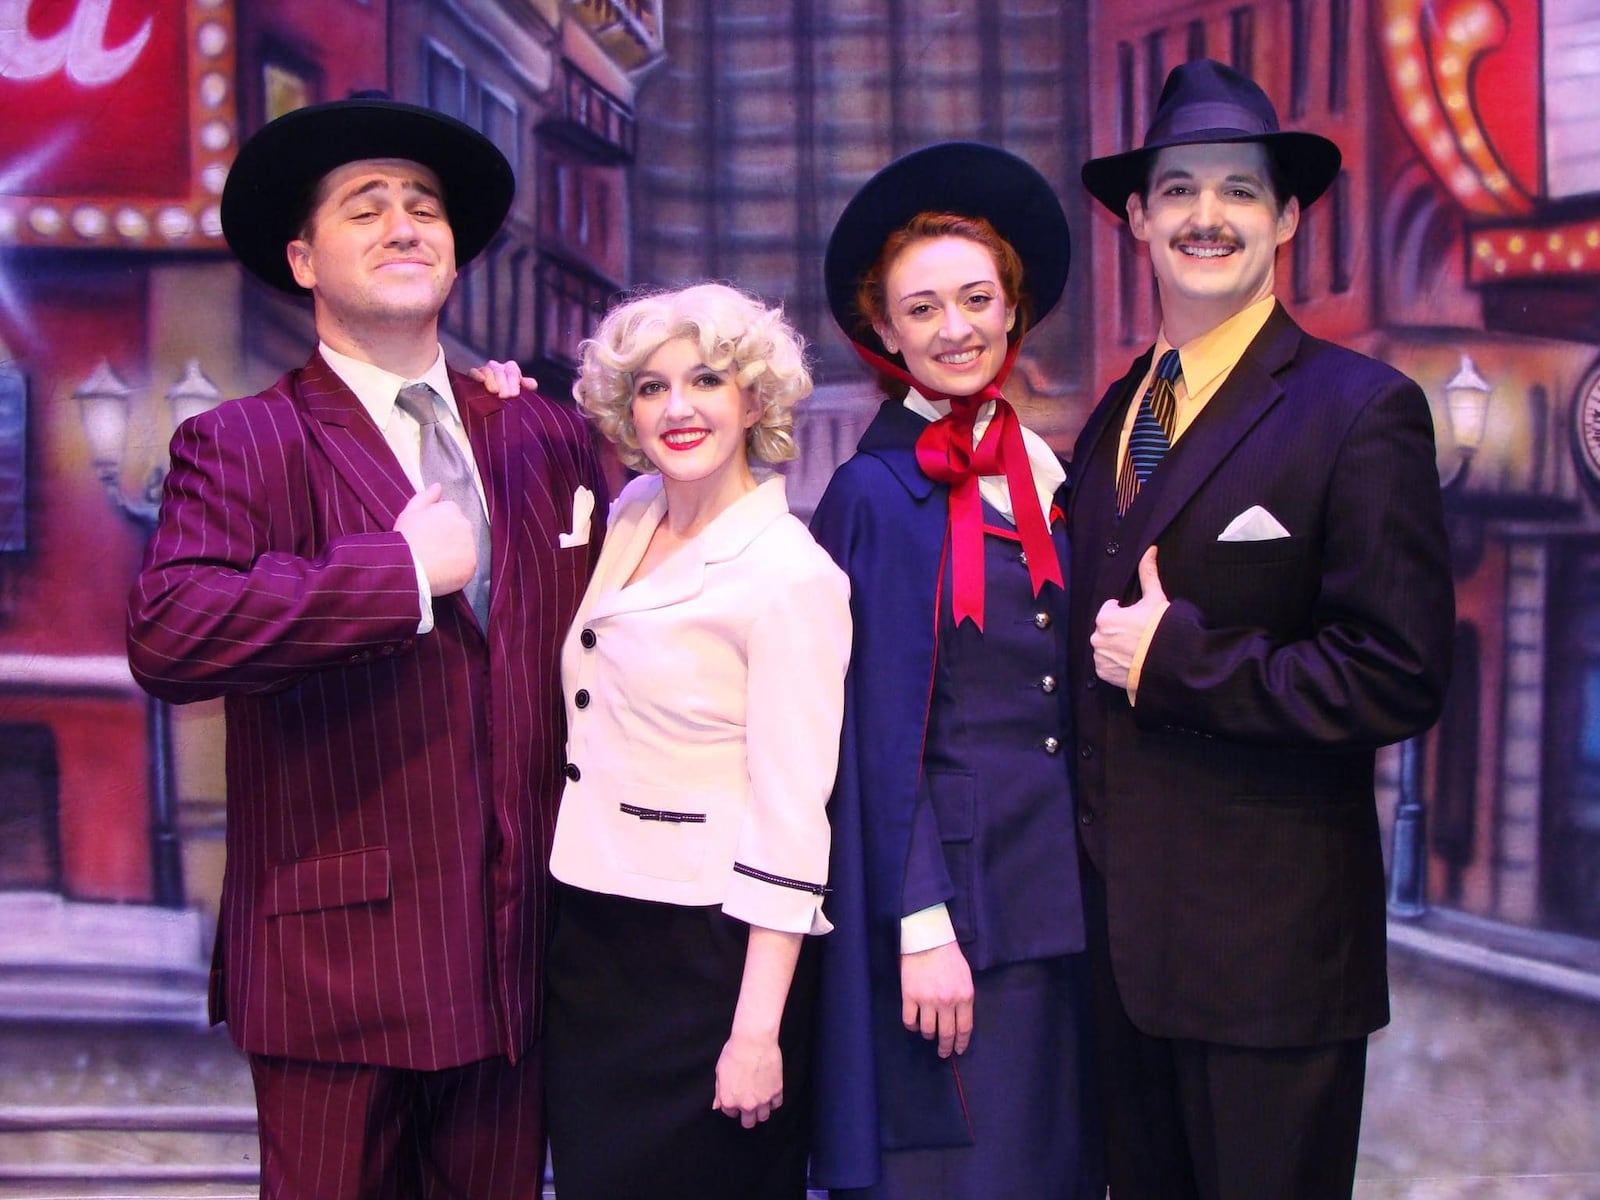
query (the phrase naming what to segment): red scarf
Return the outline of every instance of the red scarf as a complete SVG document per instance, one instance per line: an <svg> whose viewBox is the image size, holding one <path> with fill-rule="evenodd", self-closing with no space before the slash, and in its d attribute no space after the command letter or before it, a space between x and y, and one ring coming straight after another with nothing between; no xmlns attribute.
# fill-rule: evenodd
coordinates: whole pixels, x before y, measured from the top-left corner
<svg viewBox="0 0 1600 1200"><path fill-rule="evenodd" d="M981 391L966 397L933 392L898 365L855 342L856 353L877 372L907 384L929 400L950 402L951 412L929 425L916 441L917 464L927 477L950 487L947 539L952 551L952 608L956 623L969 618L983 630L985 581L984 532L979 477L1002 474L1008 484L1014 520L1036 597L1047 580L1063 587L1063 577L1044 513L1040 507L1019 419L1000 390L1015 362L1021 342L1013 341L996 376ZM986 401L994 401L994 414L978 446L973 445L974 426L979 411Z"/></svg>

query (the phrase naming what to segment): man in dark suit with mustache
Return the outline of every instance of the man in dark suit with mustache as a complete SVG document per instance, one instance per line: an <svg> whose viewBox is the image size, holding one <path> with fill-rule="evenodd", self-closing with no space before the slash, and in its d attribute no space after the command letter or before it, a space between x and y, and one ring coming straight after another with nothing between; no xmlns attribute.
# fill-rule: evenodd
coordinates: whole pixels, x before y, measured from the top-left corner
<svg viewBox="0 0 1600 1200"><path fill-rule="evenodd" d="M1157 344L1111 387L1083 429L1073 459L1071 598L1082 848L1113 1200L1331 1200L1352 1193L1368 1034L1388 1021L1383 867L1374 797L1374 748L1417 734L1437 719L1447 682L1454 606L1428 405L1419 387L1385 365L1305 334L1273 298L1276 253L1340 170L1338 147L1313 134L1280 130L1272 104L1256 84L1219 63L1197 59L1171 73L1142 149L1089 161L1084 185L1148 247L1163 317Z"/></svg>

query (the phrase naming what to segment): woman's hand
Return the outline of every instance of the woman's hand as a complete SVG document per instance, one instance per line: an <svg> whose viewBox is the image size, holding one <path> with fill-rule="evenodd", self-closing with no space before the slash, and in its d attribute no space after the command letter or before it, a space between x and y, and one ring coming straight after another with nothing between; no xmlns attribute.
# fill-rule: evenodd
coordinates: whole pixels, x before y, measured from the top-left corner
<svg viewBox="0 0 1600 1200"><path fill-rule="evenodd" d="M730 1117L737 1117L746 1130L766 1121L783 1103L783 1082L781 1049L776 1038L746 1037L735 1031L724 1046L716 1066L716 1084L713 1108Z"/></svg>
<svg viewBox="0 0 1600 1200"><path fill-rule="evenodd" d="M920 1033L925 1039L938 1041L938 1053L941 1058L964 1053L970 1041L974 1023L974 988L970 968L956 941L923 951L901 955L903 1023L907 1030Z"/></svg>
<svg viewBox="0 0 1600 1200"><path fill-rule="evenodd" d="M514 397L523 390L534 391L538 385L536 379L523 375L517 362L489 360L483 366L471 368L467 373L492 394L504 398Z"/></svg>
<svg viewBox="0 0 1600 1200"><path fill-rule="evenodd" d="M803 936L751 925L742 982L730 1033L716 1064L713 1109L740 1120L746 1130L767 1119L783 1104L783 1062L778 1040L781 1021Z"/></svg>

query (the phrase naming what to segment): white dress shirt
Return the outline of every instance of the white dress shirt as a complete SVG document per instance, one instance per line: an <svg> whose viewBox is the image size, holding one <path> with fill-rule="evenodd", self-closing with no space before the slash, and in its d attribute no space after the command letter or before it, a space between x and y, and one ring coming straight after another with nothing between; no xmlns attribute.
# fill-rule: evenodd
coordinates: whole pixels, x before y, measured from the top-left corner
<svg viewBox="0 0 1600 1200"><path fill-rule="evenodd" d="M401 388L413 383L426 383L443 399L449 418L441 422L460 447L470 469L486 514L487 506L477 464L454 398L442 346L429 370L413 380L342 353L319 341L319 353L332 371L347 385L378 427L416 491L423 489L420 461L421 425L395 403ZM419 558L413 553L419 590L420 607L419 636L431 631L433 624L431 588Z"/></svg>

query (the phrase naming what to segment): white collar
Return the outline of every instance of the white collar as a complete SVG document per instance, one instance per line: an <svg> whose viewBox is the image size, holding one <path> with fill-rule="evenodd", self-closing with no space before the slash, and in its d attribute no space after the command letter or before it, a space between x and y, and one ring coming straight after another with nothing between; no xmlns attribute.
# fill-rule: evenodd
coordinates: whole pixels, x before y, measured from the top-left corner
<svg viewBox="0 0 1600 1200"><path fill-rule="evenodd" d="M334 350L324 342L319 342L319 352L329 367L352 391L380 430L385 429L394 411L396 398L402 387L417 382L426 383L444 399L447 408L460 422L460 416L450 384L448 370L441 346L431 366L419 378L408 378Z"/></svg>
<svg viewBox="0 0 1600 1200"><path fill-rule="evenodd" d="M1066 478L1065 470L1056 454L1041 437L1022 424L1022 436L1036 493L1039 498L1040 509L1047 521L1055 493ZM1015 524L1008 486L1004 476L980 476L980 491L984 498L1007 519ZM908 391L903 405L910 411L931 422L941 418L951 410L949 401L932 402L913 388ZM995 403L991 400L980 406L974 425L974 446L980 441L993 417Z"/></svg>

